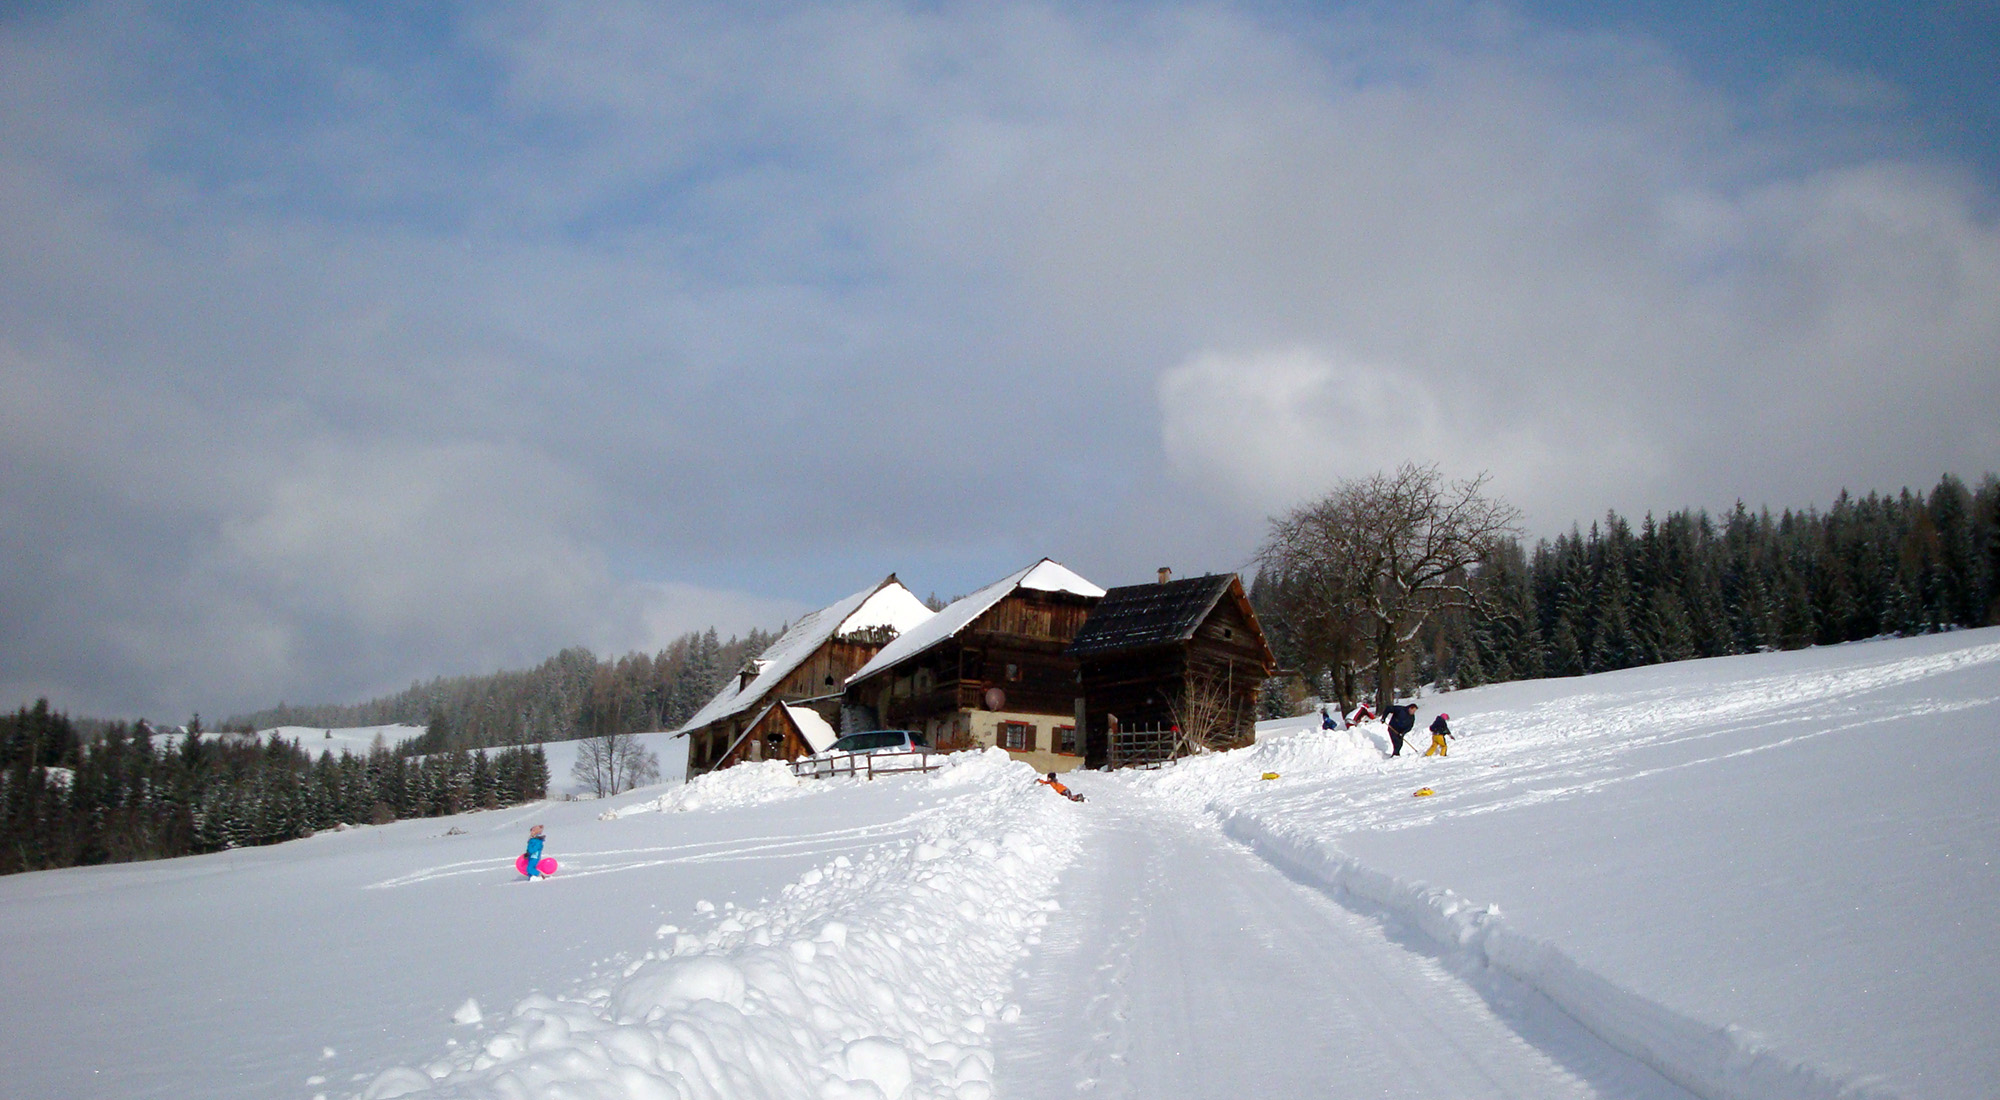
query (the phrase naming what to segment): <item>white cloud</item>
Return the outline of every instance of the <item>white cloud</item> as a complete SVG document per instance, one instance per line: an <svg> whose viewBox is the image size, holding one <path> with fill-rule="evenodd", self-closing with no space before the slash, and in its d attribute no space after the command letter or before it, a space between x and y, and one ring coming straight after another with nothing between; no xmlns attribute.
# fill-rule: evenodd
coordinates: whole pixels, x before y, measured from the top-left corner
<svg viewBox="0 0 2000 1100"><path fill-rule="evenodd" d="M1158 387L1162 444L1172 473L1221 501L1237 501L1266 513L1330 487L1337 480L1356 477L1421 456L1435 456L1445 440L1440 404L1422 381L1396 368L1354 362L1298 347L1245 355L1205 353L1162 374Z"/></svg>
<svg viewBox="0 0 2000 1100"><path fill-rule="evenodd" d="M1162 373L1158 386L1162 448L1175 479L1206 494L1211 506L1257 531L1257 520L1324 493L1337 482L1408 464L1438 464L1453 477L1492 473L1497 490L1515 499L1546 499L1536 488L1543 479L1586 468L1599 483L1625 483L1659 460L1642 439L1619 432L1582 433L1585 439L1548 440L1543 422L1513 423L1479 400L1400 367L1364 363L1303 347L1238 355L1205 353Z"/></svg>

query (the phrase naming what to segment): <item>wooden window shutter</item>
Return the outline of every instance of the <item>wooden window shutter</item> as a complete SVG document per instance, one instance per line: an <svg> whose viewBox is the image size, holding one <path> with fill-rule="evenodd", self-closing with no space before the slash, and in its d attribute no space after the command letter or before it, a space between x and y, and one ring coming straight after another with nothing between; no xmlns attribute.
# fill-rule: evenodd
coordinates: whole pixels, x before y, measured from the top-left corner
<svg viewBox="0 0 2000 1100"><path fill-rule="evenodd" d="M1037 727L1031 724L1025 725L1024 745L1025 751L1034 752L1037 748Z"/></svg>

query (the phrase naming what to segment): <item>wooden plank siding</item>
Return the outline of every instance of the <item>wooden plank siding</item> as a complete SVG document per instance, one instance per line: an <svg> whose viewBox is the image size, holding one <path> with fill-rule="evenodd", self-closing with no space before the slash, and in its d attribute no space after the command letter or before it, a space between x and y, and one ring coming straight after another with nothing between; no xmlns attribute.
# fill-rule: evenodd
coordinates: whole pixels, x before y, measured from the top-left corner
<svg viewBox="0 0 2000 1100"><path fill-rule="evenodd" d="M929 733L939 750L950 751L994 743L986 718L1023 718L1033 726L1037 766L1069 767L1042 759L1051 751L1061 726L1072 724L1078 692L1078 664L1064 651L1089 614L1096 597L1017 588L954 635L849 691L850 700L873 709L882 727L912 729ZM1002 694L999 706L989 706L988 691L997 688Z"/></svg>
<svg viewBox="0 0 2000 1100"><path fill-rule="evenodd" d="M838 699L846 678L867 663L882 647L881 642L858 642L834 636L826 641L754 705L690 733L688 778L742 761L740 754L729 752L764 705L776 702L811 705L838 728Z"/></svg>
<svg viewBox="0 0 2000 1100"><path fill-rule="evenodd" d="M1254 741L1255 719L1262 684L1275 668L1275 659L1237 578L1230 577L1212 605L1195 623L1192 608L1180 628L1170 630L1171 618L1155 633L1147 634L1148 612L1132 614L1153 597L1141 586L1109 592L1104 606L1124 615L1111 649L1099 647L1079 657L1079 680L1084 701L1086 767L1110 765L1110 732L1114 719L1121 730L1169 727L1176 722L1174 708L1192 678L1227 690L1234 745ZM1188 622L1194 622L1193 629L1180 636ZM1164 596L1154 604L1166 608Z"/></svg>
<svg viewBox="0 0 2000 1100"><path fill-rule="evenodd" d="M716 769L729 767L739 763L771 759L791 761L810 755L813 751L782 705L769 706L759 718L730 746L725 746L723 756L715 765Z"/></svg>

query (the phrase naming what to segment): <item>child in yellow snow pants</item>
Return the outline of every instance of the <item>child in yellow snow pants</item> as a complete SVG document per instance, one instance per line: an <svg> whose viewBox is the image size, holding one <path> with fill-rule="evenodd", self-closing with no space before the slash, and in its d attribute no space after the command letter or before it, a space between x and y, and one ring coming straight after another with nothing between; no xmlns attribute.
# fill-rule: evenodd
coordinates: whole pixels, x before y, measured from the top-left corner
<svg viewBox="0 0 2000 1100"><path fill-rule="evenodd" d="M1432 743L1430 747L1425 753L1426 757L1433 755L1448 756L1447 738L1453 736L1447 724L1448 715L1441 713L1429 727L1432 737Z"/></svg>

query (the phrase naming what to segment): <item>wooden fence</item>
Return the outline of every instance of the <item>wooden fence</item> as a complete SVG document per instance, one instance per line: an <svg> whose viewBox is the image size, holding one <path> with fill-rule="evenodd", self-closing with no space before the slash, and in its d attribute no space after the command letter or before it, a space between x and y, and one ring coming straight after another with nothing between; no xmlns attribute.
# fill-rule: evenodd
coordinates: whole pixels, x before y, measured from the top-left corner
<svg viewBox="0 0 2000 1100"><path fill-rule="evenodd" d="M1108 762L1110 767L1158 767L1185 753L1186 748L1179 730L1174 725L1156 725L1134 728L1119 728L1110 733Z"/></svg>
<svg viewBox="0 0 2000 1100"><path fill-rule="evenodd" d="M941 768L942 764L935 761L936 754L925 752L881 752L877 753L846 753L828 757L807 757L793 761L790 766L795 775L804 778L824 778L844 775L865 777L872 780L877 775L932 771Z"/></svg>

